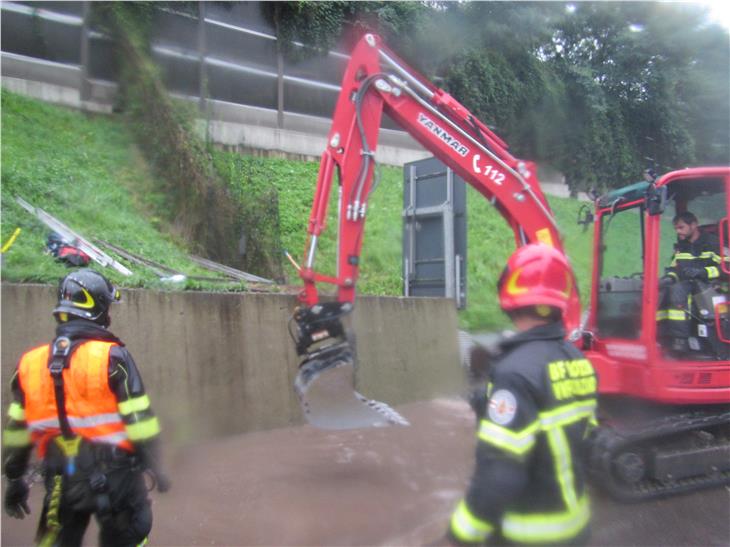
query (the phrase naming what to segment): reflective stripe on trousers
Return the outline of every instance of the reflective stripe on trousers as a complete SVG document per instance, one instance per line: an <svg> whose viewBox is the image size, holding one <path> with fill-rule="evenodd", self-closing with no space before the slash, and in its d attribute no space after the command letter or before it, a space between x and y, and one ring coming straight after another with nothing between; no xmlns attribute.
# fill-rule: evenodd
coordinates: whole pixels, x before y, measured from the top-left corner
<svg viewBox="0 0 730 547"><path fill-rule="evenodd" d="M562 512L530 514L522 514L511 512L505 514L502 521L502 535L511 541L523 543L545 543L569 540L576 537L588 524L590 517L590 509L587 497L583 496L574 508Z"/></svg>

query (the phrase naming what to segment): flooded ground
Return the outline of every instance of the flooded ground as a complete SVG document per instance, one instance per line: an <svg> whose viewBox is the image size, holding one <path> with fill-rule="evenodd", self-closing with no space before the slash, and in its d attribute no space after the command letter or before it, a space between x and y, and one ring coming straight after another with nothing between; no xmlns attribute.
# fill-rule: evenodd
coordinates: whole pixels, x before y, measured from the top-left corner
<svg viewBox="0 0 730 547"><path fill-rule="evenodd" d="M182 546L191 545L343 546L347 545L412 546L430 544L442 537L454 505L462 495L472 467L474 440L474 417L466 404L457 400L442 399L398 407L412 427L330 432L304 426L242 435L168 453L168 468L174 484L169 494L152 493L155 521L150 545ZM730 490L724 488L637 505L620 505L594 492L594 528L591 546L691 545L722 546L730 545ZM32 517L21 522L2 516L2 546L31 545L42 494L40 484L32 489ZM97 544L93 525L87 534L86 545Z"/></svg>

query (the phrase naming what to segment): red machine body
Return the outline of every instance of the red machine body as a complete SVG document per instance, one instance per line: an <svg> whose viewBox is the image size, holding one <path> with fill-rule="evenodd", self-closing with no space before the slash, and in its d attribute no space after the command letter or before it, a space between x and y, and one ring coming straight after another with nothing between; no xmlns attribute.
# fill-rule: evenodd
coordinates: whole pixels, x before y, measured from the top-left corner
<svg viewBox="0 0 730 547"><path fill-rule="evenodd" d="M730 264L727 254L727 226L730 207L730 167L701 167L669 172L654 183L655 193L666 192L667 209L659 214L649 214L640 184L634 192L618 191L597 200L594 236L594 265L591 287L591 306L586 329L590 334L585 352L599 373L601 393L618 394L669 404L706 404L730 402L730 362L727 357L710 355L712 347L703 352L697 336L697 350L679 358L668 356L658 341L657 313L660 308L660 280L665 266L669 265L675 237L672 228L672 217L678 212L690 210L699 217L702 228L720 236L721 271L730 274ZM728 342L720 321L728 315L723 290L714 296L715 302L709 314L714 320L706 321L702 333L713 334L721 345ZM611 254L620 237L622 244L615 258ZM626 226L617 224L622 217L627 217ZM621 228L624 233L613 236L611 232Z"/></svg>
<svg viewBox="0 0 730 547"><path fill-rule="evenodd" d="M596 201L593 275L591 289L591 307L583 326L576 283L572 283L564 319L569 335L581 345L599 373L600 425L592 439L590 466L600 483L616 497L635 501L730 482L730 327L726 287L716 283L694 299L701 304L690 356L668 355L657 339L661 268L670 264L676 239L671 220L675 213L691 210L721 237L723 275L730 273L727 250L730 201L730 167L687 169L666 174L657 181L644 182L612 192ZM383 112L495 206L514 232L517 247L539 241L565 254L559 231L537 178L535 164L512 157L506 144L456 100L405 65L371 33L359 40L347 65L320 169L309 225L306 254L300 274L305 286L293 318L297 328L292 334L302 360L295 385L306 418L316 426L335 429L385 425L404 425L408 422L386 404L368 400L356 392L343 395L343 387L353 385L355 350L342 320L353 308L369 195L373 186L374 156ZM334 175L339 179L337 272L333 277L314 270L318 239L325 227ZM317 282L336 286L336 302L320 302Z"/></svg>
<svg viewBox="0 0 730 547"><path fill-rule="evenodd" d="M356 45L346 69L328 137L328 145L322 156L314 201L308 227L309 240L304 265L300 272L305 287L300 299L307 306L315 305L319 299L315 283L324 282L336 285L338 302L354 302L360 253L374 166L373 155L376 148L382 113L386 113L421 144L495 205L513 230L517 246L532 242L541 242L563 250L560 234L552 213L540 187L534 164L512 157L504 142L451 96L434 86L407 66L382 44L379 37L368 33ZM318 237L325 227L330 193L336 171L340 179L342 198L339 202L339 245L338 270L335 277L320 274L313 269ZM580 311L577 289L573 284L566 322L570 329L578 327Z"/></svg>

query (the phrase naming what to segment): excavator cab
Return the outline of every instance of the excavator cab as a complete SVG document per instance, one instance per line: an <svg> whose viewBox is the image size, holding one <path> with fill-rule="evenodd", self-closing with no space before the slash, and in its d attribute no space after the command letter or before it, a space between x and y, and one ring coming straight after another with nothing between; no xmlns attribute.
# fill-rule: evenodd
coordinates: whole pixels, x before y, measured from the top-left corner
<svg viewBox="0 0 730 547"><path fill-rule="evenodd" d="M594 264L591 305L585 330L586 350L593 352L605 377L603 383L607 392L629 393L655 400L695 402L694 395L681 396L666 390L672 385L669 373L684 363L694 363L694 372L705 365L711 367L726 364L730 354L730 338L728 334L728 275L730 268L728 253L728 192L729 176L727 168L697 168L669 173L655 182L640 182L611 192L596 200L594 244ZM666 320L666 274L674 256L677 238L672 224L676 214L691 211L697 218L701 232L710 234L718 240L718 252L714 258L719 276L707 281L691 281L686 313L691 325L685 353L676 354L662 338L661 322ZM715 380L711 377L707 387L730 387L724 384L730 379L720 374ZM630 374L625 371L634 369L642 373Z"/></svg>
<svg viewBox="0 0 730 547"><path fill-rule="evenodd" d="M659 339L664 355L671 359L694 361L726 361L730 356L727 303L728 293L728 264L727 201L727 194L723 178L706 178L679 180L667 184L668 205L660 216L659 245L659 275L662 265L669 265L674 254L676 239L671 231L672 221L679 213L690 212L698 218L699 232L709 240L717 241L717 253L713 258L714 267L719 275L709 280L695 280L691 282L687 313L689 320L690 330L685 351L678 354L666 349L670 341L662 340L661 320L667 322L671 319L663 314L663 308L668 299L667 288L659 290L659 309L657 313Z"/></svg>
<svg viewBox="0 0 730 547"><path fill-rule="evenodd" d="M730 167L706 167L671 172L654 181L640 182L608 193L595 201L594 252L591 304L583 332L583 349L598 373L601 423L593 448L593 470L616 497L633 500L649 498L730 481L730 317L728 313L728 276L730 269L728 246L728 212L730 208ZM717 251L710 258L719 275L711 279L686 282L688 297L681 319L690 321L685 350L678 354L663 337L663 321L667 321L667 268L672 264L677 236L672 222L676 215L688 211L697 217L700 230L718 239Z"/></svg>

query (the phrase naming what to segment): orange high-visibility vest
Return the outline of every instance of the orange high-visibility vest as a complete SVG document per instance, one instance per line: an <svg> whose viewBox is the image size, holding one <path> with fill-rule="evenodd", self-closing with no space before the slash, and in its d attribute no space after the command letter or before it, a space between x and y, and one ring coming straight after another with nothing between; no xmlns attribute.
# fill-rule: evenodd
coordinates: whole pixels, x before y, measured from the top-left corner
<svg viewBox="0 0 730 547"><path fill-rule="evenodd" d="M71 355L69 366L62 371L64 387L66 411L70 427L75 434L93 442L118 446L129 451L134 450L126 432L124 424L118 412L117 399L109 387L108 376L109 352L114 343L91 340L79 345ZM48 367L50 351L50 345L44 345L29 351L22 356L18 369L19 379L25 398L25 414L32 441L37 445L39 457L44 457L48 441L61 434L56 403L53 380Z"/></svg>

